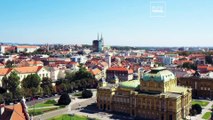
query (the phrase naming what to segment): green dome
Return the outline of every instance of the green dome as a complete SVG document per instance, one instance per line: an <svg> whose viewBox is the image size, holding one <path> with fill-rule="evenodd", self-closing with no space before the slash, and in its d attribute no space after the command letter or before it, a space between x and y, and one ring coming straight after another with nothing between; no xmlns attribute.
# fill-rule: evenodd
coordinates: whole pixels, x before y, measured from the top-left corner
<svg viewBox="0 0 213 120"><path fill-rule="evenodd" d="M175 75L170 71L165 69L167 68L162 67L157 67L159 68L155 68L151 69L151 71L147 73L144 74L143 79L144 81L148 81L153 80L157 82L165 82L170 80L175 79Z"/></svg>
<svg viewBox="0 0 213 120"><path fill-rule="evenodd" d="M129 81L121 82L119 85L119 87L124 88L130 89L134 89L138 87L140 85L140 81L138 80L131 80Z"/></svg>

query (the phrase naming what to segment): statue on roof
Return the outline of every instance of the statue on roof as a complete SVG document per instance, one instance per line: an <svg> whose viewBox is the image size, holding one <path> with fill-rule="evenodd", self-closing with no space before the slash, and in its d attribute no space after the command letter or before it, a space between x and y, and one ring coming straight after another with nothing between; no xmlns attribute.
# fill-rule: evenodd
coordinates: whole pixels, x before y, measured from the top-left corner
<svg viewBox="0 0 213 120"><path fill-rule="evenodd" d="M200 77L201 75L199 71L197 69L193 76L196 77Z"/></svg>

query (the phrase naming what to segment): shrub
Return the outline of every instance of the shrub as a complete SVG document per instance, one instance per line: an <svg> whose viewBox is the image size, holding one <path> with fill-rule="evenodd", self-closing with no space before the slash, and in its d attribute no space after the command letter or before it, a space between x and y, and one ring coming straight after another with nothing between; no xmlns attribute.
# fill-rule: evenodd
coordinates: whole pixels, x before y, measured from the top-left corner
<svg viewBox="0 0 213 120"><path fill-rule="evenodd" d="M0 87L0 94L2 94L6 92L6 89L2 87Z"/></svg>
<svg viewBox="0 0 213 120"><path fill-rule="evenodd" d="M201 114L202 110L202 108L199 104L195 104L193 105L192 106L192 107L190 111L191 113L190 114L192 115Z"/></svg>
<svg viewBox="0 0 213 120"><path fill-rule="evenodd" d="M28 112L30 116L33 115L34 116L39 115L44 113L41 111L30 111Z"/></svg>
<svg viewBox="0 0 213 120"><path fill-rule="evenodd" d="M55 104L58 103L54 100L48 100L44 103L47 104Z"/></svg>
<svg viewBox="0 0 213 120"><path fill-rule="evenodd" d="M82 93L82 98L91 98L93 95L92 91L90 90L83 90Z"/></svg>
<svg viewBox="0 0 213 120"><path fill-rule="evenodd" d="M66 105L70 104L71 100L69 95L66 93L65 93L61 95L58 101L58 105Z"/></svg>

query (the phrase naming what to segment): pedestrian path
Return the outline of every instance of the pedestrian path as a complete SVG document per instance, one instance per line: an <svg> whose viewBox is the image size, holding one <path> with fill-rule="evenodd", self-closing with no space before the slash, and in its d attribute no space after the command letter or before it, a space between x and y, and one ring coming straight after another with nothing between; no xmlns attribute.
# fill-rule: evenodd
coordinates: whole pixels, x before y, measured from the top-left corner
<svg viewBox="0 0 213 120"><path fill-rule="evenodd" d="M187 117L188 119L193 120L205 120L201 118L204 116L203 115L207 112L211 112L212 107L213 103L213 101L201 100L199 101L206 101L210 103L206 106L204 108L203 106L202 113L200 114L195 116Z"/></svg>

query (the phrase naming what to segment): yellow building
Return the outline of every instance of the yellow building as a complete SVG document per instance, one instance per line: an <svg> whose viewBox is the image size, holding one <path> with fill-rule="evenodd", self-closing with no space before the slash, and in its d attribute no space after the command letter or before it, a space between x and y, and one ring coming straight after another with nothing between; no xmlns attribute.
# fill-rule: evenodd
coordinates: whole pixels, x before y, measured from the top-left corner
<svg viewBox="0 0 213 120"><path fill-rule="evenodd" d="M173 73L167 70L163 67L157 67L159 68L154 68L149 72L144 74L142 80L135 80L127 81L113 84L109 84L103 80L99 85L97 92L97 105L99 109L109 111L119 112L128 114L132 116L137 117L141 119L166 120L180 120L186 117L189 113L192 98L191 93L191 89L185 87L177 86L177 80Z"/></svg>

